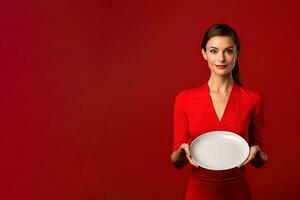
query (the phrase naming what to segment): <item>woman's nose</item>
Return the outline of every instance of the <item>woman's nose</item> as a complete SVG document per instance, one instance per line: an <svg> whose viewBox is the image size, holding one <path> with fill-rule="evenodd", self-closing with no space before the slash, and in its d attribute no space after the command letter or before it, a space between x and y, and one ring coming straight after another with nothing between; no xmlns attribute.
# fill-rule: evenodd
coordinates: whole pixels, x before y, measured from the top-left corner
<svg viewBox="0 0 300 200"><path fill-rule="evenodd" d="M218 55L218 61L220 62L224 62L225 61L225 57L223 53L221 51Z"/></svg>

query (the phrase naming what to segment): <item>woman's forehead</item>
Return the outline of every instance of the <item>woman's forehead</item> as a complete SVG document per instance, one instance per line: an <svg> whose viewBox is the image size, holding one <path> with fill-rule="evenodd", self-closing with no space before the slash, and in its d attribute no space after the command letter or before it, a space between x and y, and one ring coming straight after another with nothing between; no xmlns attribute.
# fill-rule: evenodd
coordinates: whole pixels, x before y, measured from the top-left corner
<svg viewBox="0 0 300 200"><path fill-rule="evenodd" d="M215 36L211 38L208 41L206 46L209 47L223 48L227 48L231 46L236 46L233 40L230 36Z"/></svg>

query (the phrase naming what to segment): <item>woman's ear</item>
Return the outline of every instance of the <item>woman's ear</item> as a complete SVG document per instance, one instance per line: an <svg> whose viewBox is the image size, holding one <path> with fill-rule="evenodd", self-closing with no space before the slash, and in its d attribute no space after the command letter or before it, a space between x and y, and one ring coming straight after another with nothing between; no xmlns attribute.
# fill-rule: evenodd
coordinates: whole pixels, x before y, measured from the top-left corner
<svg viewBox="0 0 300 200"><path fill-rule="evenodd" d="M201 51L204 59L207 60L207 57L206 52L202 47Z"/></svg>

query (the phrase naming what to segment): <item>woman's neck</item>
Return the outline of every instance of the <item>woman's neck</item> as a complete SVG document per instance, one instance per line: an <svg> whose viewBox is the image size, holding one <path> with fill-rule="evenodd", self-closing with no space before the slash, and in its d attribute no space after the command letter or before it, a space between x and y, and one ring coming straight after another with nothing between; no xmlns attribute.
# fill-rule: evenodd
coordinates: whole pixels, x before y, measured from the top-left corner
<svg viewBox="0 0 300 200"><path fill-rule="evenodd" d="M234 83L234 81L231 74L227 76L217 76L211 75L208 81L209 88L211 92L221 92L221 93L230 91Z"/></svg>

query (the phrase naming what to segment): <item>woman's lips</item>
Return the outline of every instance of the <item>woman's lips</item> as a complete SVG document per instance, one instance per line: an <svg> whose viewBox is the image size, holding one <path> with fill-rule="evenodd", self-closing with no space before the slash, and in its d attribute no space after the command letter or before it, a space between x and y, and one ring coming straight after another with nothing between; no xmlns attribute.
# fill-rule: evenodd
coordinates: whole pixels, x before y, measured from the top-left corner
<svg viewBox="0 0 300 200"><path fill-rule="evenodd" d="M225 69L227 66L228 65L215 65L220 69Z"/></svg>

